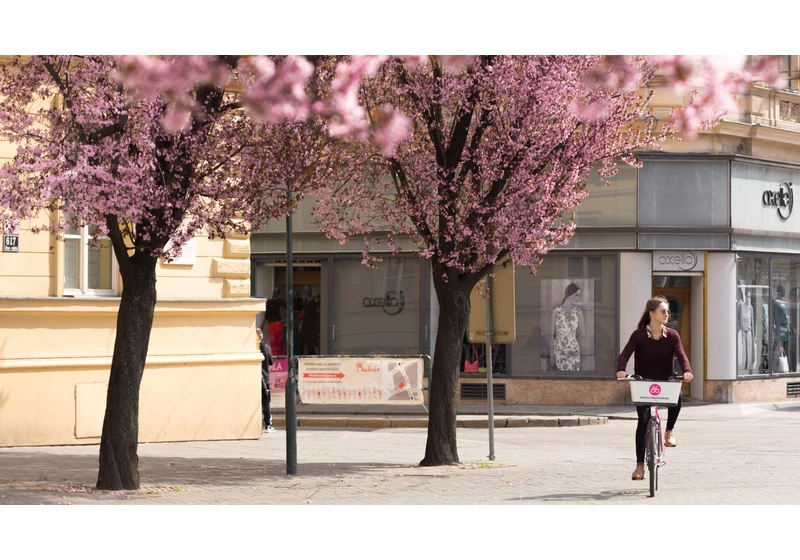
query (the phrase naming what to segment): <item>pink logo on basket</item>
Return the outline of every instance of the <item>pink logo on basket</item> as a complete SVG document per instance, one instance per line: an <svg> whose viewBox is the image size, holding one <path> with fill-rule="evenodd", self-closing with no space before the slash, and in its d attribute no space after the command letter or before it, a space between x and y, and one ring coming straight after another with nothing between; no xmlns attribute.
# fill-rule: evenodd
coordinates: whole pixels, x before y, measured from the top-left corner
<svg viewBox="0 0 800 560"><path fill-rule="evenodd" d="M656 384L654 384L649 387L649 391L651 395L656 396L660 394L661 393L661 389L660 385Z"/></svg>

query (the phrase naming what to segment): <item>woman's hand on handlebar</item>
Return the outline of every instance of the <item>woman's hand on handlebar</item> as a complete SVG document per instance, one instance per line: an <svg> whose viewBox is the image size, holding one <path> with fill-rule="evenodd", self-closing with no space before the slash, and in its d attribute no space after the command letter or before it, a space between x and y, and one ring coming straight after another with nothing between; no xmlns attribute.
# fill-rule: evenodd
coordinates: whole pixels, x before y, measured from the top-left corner
<svg viewBox="0 0 800 560"><path fill-rule="evenodd" d="M616 374L616 378L618 379L622 379L626 377L626 371L622 370L624 371L617 371Z"/></svg>

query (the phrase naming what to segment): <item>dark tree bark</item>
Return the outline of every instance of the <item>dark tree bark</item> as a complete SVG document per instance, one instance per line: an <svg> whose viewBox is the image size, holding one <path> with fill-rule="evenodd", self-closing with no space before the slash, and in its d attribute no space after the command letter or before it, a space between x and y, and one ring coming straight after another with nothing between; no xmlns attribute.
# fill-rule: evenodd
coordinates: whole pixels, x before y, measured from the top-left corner
<svg viewBox="0 0 800 560"><path fill-rule="evenodd" d="M457 394L463 339L467 327L470 310L470 293L481 276L476 274L464 274L452 269L448 269L434 262L432 268L434 285L440 307L438 321L438 330L429 388L429 410L428 433L425 456L419 466L435 466L455 464L459 462L456 437ZM449 281L445 282L442 276L448 274Z"/></svg>
<svg viewBox="0 0 800 560"><path fill-rule="evenodd" d="M117 320L117 327L114 351L110 373L106 407L99 456L99 471L96 488L106 490L134 490L140 487L137 450L138 444L139 390L142 380L156 304L156 270L157 258L150 255L139 254L136 259L129 259L130 266L123 273L123 289Z"/></svg>

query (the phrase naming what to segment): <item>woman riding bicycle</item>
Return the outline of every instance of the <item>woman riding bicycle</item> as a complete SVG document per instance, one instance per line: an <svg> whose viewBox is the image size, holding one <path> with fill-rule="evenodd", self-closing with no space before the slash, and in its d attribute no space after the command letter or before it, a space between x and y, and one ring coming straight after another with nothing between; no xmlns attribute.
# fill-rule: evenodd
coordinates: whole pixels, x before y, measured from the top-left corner
<svg viewBox="0 0 800 560"><path fill-rule="evenodd" d="M648 300L637 328L632 334L628 342L617 360L617 371L615 376L619 379L625 377L627 363L631 355L635 355L634 373L646 379L665 381L673 374L673 356L677 357L681 369L684 375L684 381L691 381L693 376L689 361L683 348L679 334L673 329L666 326L669 316L669 307L667 299L663 296L657 296ZM632 480L643 480L646 431L650 413L649 406L637 406L638 421L635 438L636 458L636 468L632 474ZM665 444L669 447L676 447L676 441L672 432L681 409L681 400L679 396L677 406L669 408L665 436Z"/></svg>

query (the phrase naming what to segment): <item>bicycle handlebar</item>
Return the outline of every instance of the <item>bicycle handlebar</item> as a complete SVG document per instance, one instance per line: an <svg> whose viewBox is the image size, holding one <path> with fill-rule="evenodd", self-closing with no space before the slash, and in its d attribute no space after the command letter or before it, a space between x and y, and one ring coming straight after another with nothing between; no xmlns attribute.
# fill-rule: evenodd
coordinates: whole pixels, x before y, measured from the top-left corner
<svg viewBox="0 0 800 560"><path fill-rule="evenodd" d="M633 380L642 381L661 381L659 380L655 380L642 377L636 374L631 375L627 375L624 377L616 379L619 381L629 381ZM683 381L684 377L681 373L681 375L671 375L666 381Z"/></svg>

